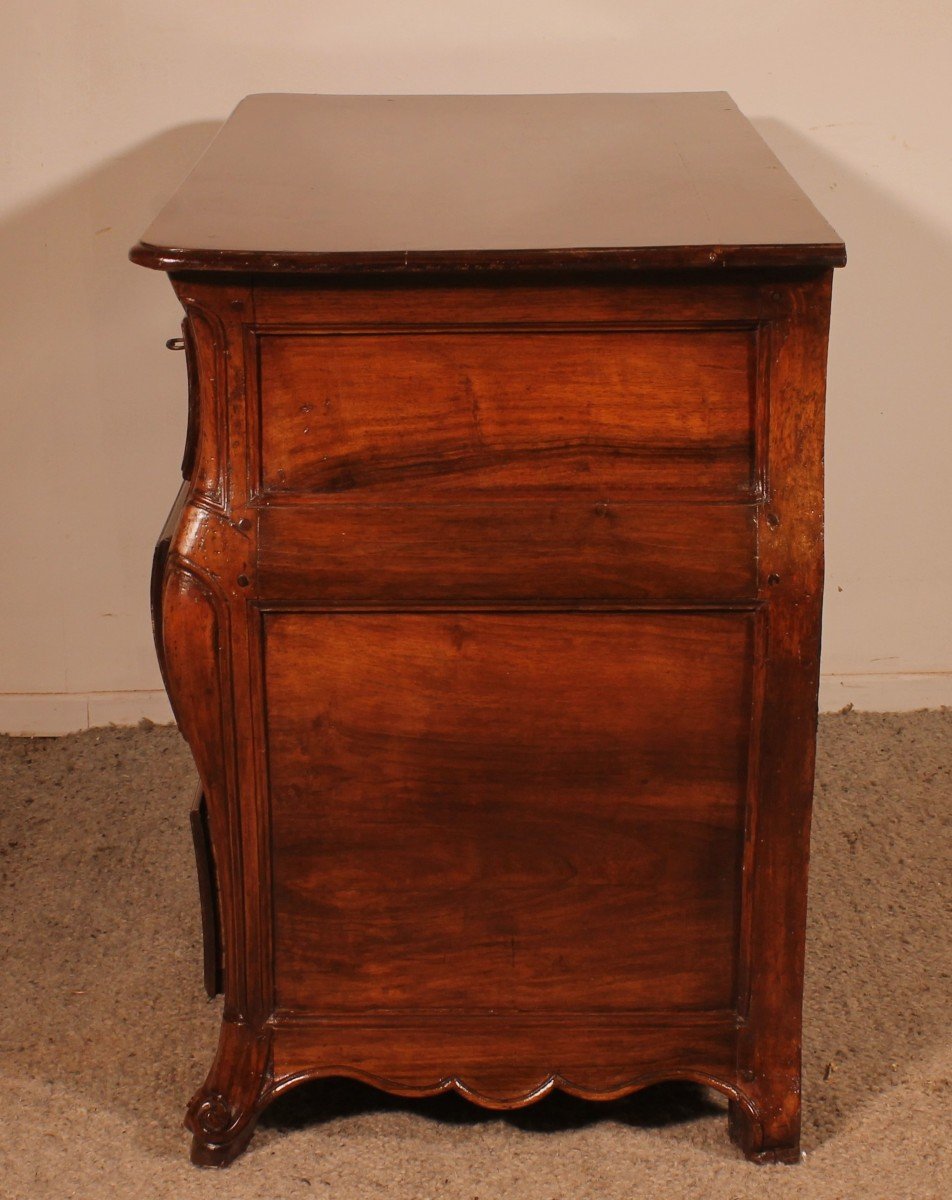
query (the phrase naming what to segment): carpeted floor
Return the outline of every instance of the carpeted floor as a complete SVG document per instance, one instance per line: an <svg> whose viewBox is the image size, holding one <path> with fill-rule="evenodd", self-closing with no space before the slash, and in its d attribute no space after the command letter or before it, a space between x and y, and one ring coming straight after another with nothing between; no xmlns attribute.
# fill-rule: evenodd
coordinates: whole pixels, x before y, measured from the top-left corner
<svg viewBox="0 0 952 1200"><path fill-rule="evenodd" d="M952 795L952 710L895 715L847 713L822 720L816 803L807 986L804 1088L806 1158L798 1168L747 1165L727 1140L723 1103L714 1093L672 1084L603 1108L556 1096L511 1116L484 1113L451 1096L422 1102L394 1101L355 1084L333 1081L289 1094L265 1117L248 1153L224 1174L189 1167L182 1107L212 1059L219 1009L201 990L198 910L187 821L194 775L184 746L173 728L95 730L58 740L0 739L0 972L0 1196L5 1198L290 1199L305 1197L477 1200L662 1200L775 1197L946 1200L952 1196L950 1140L949 825Z"/></svg>

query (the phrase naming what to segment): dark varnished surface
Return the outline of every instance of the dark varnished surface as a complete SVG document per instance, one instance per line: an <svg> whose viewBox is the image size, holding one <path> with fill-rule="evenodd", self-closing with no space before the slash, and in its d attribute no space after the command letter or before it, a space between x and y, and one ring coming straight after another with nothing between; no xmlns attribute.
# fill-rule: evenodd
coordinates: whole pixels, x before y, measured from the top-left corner
<svg viewBox="0 0 952 1200"><path fill-rule="evenodd" d="M707 284L683 278L466 284L284 287L269 281L176 280L186 312L194 398L187 481L156 552L156 633L169 693L202 775L214 868L226 1000L219 1054L189 1109L195 1162L224 1166L244 1147L264 1106L301 1079L345 1073L408 1096L456 1089L484 1105L512 1108L557 1086L597 1100L672 1076L712 1083L731 1099L731 1134L755 1161L794 1161L798 1153L800 1008L822 573L821 402L831 276L723 274ZM298 425L305 406L326 419L325 447L356 465L350 488L327 488L327 470ZM473 456L473 393L494 437L518 435L523 451L515 466ZM553 429L586 430L596 421L601 435L585 470L549 447ZM391 350L399 369L406 344L424 358L413 390L404 366L385 388L379 358ZM570 353L538 355L538 328L561 319ZM497 353L473 360L469 328L490 323ZM682 452L725 427L710 443L706 471ZM614 361L591 363L579 348L588 336ZM299 347L261 365L261 345ZM296 459L295 491L273 486ZM681 379L677 403L663 364Z"/></svg>
<svg viewBox="0 0 952 1200"><path fill-rule="evenodd" d="M200 787L189 815L196 863L202 919L204 961L203 966L204 984L206 992L211 999L223 991L223 970L217 892L208 823L207 807Z"/></svg>
<svg viewBox="0 0 952 1200"><path fill-rule="evenodd" d="M574 499L501 500L451 504L374 505L348 504L266 506L259 515L258 584L275 604L290 605L317 601L326 606L426 606L457 603L537 606L540 599L568 606L645 603L744 603L757 598L755 559L757 508L750 504L656 503L616 503L582 496Z"/></svg>
<svg viewBox="0 0 952 1200"><path fill-rule="evenodd" d="M199 164L131 252L135 262L164 269L325 272L371 270L431 271L468 266L495 268L679 267L837 265L844 261L843 244L724 92L699 93L494 96L328 96L273 94L249 96L239 105Z"/></svg>
<svg viewBox="0 0 952 1200"><path fill-rule="evenodd" d="M259 355L260 387L267 400L261 419L263 489L272 492L346 493L363 499L412 500L424 486L428 494L473 498L486 493L507 496L583 487L600 497L677 491L727 499L750 493L754 483L753 438L756 341L753 329L666 330L598 329L561 324L545 328L474 326L457 331L399 330L387 334L357 333L261 337Z"/></svg>
<svg viewBox="0 0 952 1200"><path fill-rule="evenodd" d="M729 1079L733 1071L734 1018L729 1014L575 1014L568 1020L528 1014L466 1015L444 1012L419 1018L391 1013L381 1016L327 1018L310 1022L282 1019L276 1023L274 1071L291 1086L302 1078L316 1078L339 1073L317 1065L347 1061L347 1075L404 1096L425 1096L453 1090L489 1109L514 1109L530 1104L555 1088L589 1099L612 1099L661 1080L690 1079L705 1083ZM392 1064L385 1079L378 1073L382 1060ZM400 1062L394 1061L393 1042L401 1044Z"/></svg>
<svg viewBox="0 0 952 1200"><path fill-rule="evenodd" d="M343 1073L407 1096L455 1089L488 1107L518 1107L557 1087L597 1101L670 1077L711 1083L730 1099L730 1133L753 1161L796 1161L800 1126L800 1016L822 586L822 433L831 271L780 268L785 261L832 262L793 238L767 270L590 273L597 256L561 257L560 272L306 277L341 260L294 255L253 275L177 273L172 280L183 305L191 397L185 483L157 546L152 597L160 661L179 724L196 757L204 800L199 839L210 987L225 986L219 1052L187 1111L196 1163L225 1166L246 1146L261 1110L299 1080ZM446 258L408 255L399 267L468 262L455 250ZM753 161L734 216L760 194ZM725 128L719 162L741 165ZM281 206L260 213L273 235L281 230ZM501 262L489 241L469 261ZM688 243L671 262L692 264L698 245ZM444 167L460 183L469 158ZM724 110L723 96L685 99ZM382 265L374 250L351 266ZM199 267L229 265L207 252Z"/></svg>
<svg viewBox="0 0 952 1200"><path fill-rule="evenodd" d="M272 615L266 622L265 653L275 890L276 1001L280 1010L321 1012L450 1009L481 1013L731 1009L735 992L736 920L748 751L751 614L460 614Z"/></svg>

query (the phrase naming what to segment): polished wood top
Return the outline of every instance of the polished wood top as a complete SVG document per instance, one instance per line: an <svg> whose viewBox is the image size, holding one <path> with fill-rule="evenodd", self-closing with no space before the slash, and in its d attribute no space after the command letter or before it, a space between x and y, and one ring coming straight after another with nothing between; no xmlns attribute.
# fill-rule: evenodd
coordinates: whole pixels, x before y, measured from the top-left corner
<svg viewBox="0 0 952 1200"><path fill-rule="evenodd" d="M198 164L130 253L133 261L156 269L276 272L432 271L464 268L543 269L835 266L845 263L844 245L725 92L708 93L475 96L356 96L273 94L251 95L240 103Z"/></svg>

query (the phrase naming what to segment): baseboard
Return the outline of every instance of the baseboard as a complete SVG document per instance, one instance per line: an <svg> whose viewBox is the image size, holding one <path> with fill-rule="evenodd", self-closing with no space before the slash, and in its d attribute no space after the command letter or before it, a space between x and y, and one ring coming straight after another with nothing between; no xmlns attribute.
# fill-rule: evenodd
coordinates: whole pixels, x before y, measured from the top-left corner
<svg viewBox="0 0 952 1200"><path fill-rule="evenodd" d="M58 736L93 727L112 725L132 726L144 719L160 724L171 722L173 717L165 692L161 690L77 693L0 693L0 733L22 736ZM909 673L828 674L821 677L820 712L836 712L848 706L865 711L904 711L952 706L952 671L945 672Z"/></svg>
<svg viewBox="0 0 952 1200"><path fill-rule="evenodd" d="M820 712L835 712L849 706L857 710L886 712L909 711L928 708L932 709L952 706L952 671L915 673L881 673L825 674L820 677Z"/></svg>
<svg viewBox="0 0 952 1200"><path fill-rule="evenodd" d="M58 736L94 727L113 725L134 726L144 719L160 725L174 720L164 689L136 691L75 693L0 693L0 733L23 736Z"/></svg>

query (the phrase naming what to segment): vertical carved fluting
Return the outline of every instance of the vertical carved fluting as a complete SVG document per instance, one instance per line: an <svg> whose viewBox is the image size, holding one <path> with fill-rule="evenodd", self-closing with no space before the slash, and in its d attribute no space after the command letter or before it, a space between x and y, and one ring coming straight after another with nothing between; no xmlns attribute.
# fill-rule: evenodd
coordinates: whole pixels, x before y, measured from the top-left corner
<svg viewBox="0 0 952 1200"><path fill-rule="evenodd" d="M234 289L224 289L225 294L182 298L186 311L184 330L188 363L189 419L183 467L186 477L156 547L152 586L153 621L160 667L179 728L192 750L204 792L216 871L226 977L226 1006L237 1013L243 1010L241 981L233 967L243 961L239 949L242 933L238 923L241 861L234 816L235 774L233 764L232 662L230 631L235 615L238 588L232 561L246 557L232 544L239 539L229 515L235 498L228 486L227 452L228 402L226 365L229 349L229 330L220 313L227 312L227 293Z"/></svg>
<svg viewBox="0 0 952 1200"><path fill-rule="evenodd" d="M248 726L254 680L249 646L255 615L248 601L254 596L255 524L246 485L242 329L250 305L247 290L226 285L174 283L185 310L190 392L188 445L183 466L188 474L157 545L152 584L153 617L158 656L177 723L193 754L205 798L217 882L224 966L225 1004L218 1052L207 1078L189 1105L186 1123L193 1133L193 1160L204 1165L226 1165L247 1143L268 1087L271 1037L266 1025L270 1002L267 935L253 898L259 895L263 839L255 766L246 749L254 744Z"/></svg>

